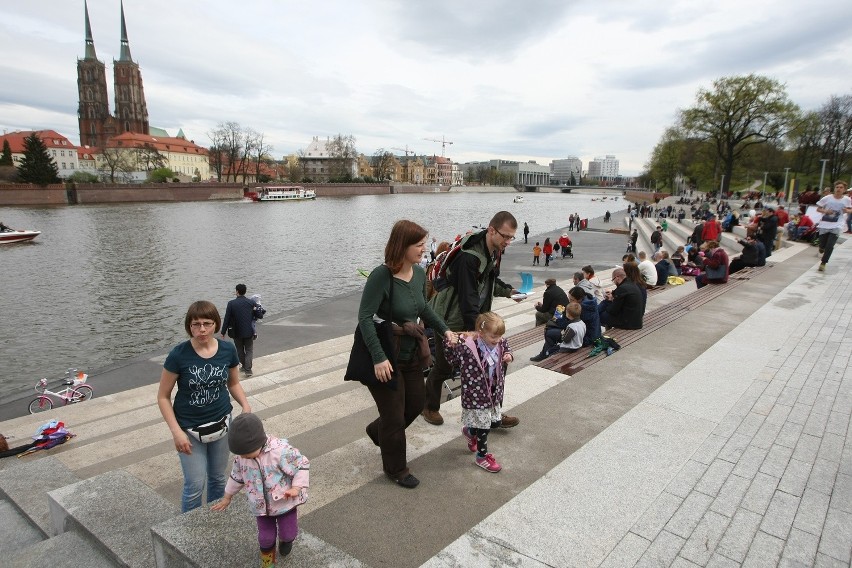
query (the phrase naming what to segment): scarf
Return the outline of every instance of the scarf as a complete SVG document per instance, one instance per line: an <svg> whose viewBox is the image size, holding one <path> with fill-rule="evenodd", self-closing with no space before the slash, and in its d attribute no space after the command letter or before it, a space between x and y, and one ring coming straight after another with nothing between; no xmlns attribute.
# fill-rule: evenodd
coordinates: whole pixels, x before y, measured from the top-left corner
<svg viewBox="0 0 852 568"><path fill-rule="evenodd" d="M493 379L497 363L498 363L498 350L499 344L492 347L489 347L481 338L477 338L477 344L480 356L487 369L489 379Z"/></svg>

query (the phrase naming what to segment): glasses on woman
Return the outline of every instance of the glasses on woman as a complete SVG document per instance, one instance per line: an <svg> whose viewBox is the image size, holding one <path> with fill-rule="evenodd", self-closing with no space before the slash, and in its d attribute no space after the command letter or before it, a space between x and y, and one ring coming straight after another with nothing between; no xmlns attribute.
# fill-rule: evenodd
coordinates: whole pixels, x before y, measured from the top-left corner
<svg viewBox="0 0 852 568"><path fill-rule="evenodd" d="M216 324L212 321L197 321L191 323L190 326L191 328L196 330L204 328L205 329L213 328Z"/></svg>

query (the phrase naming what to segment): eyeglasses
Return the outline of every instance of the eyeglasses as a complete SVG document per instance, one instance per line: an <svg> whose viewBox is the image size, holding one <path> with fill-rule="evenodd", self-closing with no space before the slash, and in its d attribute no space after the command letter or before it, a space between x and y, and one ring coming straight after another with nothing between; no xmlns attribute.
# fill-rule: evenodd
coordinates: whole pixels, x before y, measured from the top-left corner
<svg viewBox="0 0 852 568"><path fill-rule="evenodd" d="M189 326L193 329L212 328L216 326L215 322L209 321L202 322L192 322Z"/></svg>
<svg viewBox="0 0 852 568"><path fill-rule="evenodd" d="M509 236L505 235L497 229L493 227L492 227L497 234L505 240L510 242L515 240L517 238L513 235Z"/></svg>

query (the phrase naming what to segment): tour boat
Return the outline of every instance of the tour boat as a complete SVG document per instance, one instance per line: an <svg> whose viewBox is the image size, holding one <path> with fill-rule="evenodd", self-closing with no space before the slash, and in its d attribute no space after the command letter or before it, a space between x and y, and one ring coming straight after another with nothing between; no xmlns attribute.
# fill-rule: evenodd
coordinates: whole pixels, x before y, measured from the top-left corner
<svg viewBox="0 0 852 568"><path fill-rule="evenodd" d="M524 197L520 195L513 197L513 203L523 203L524 201Z"/></svg>
<svg viewBox="0 0 852 568"><path fill-rule="evenodd" d="M9 230L7 231L0 232L0 244L5 244L23 242L31 241L41 234L41 231L25 230Z"/></svg>
<svg viewBox="0 0 852 568"><path fill-rule="evenodd" d="M301 186L271 186L267 187L258 187L250 194L253 200L259 202L274 201L312 200L316 198L316 192L312 189L306 189Z"/></svg>

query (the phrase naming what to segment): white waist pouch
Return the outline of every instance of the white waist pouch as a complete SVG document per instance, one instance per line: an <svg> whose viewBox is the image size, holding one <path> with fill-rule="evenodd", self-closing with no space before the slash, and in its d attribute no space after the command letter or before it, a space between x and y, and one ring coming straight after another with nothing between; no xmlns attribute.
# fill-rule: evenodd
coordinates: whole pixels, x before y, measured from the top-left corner
<svg viewBox="0 0 852 568"><path fill-rule="evenodd" d="M207 443L217 441L227 434L231 421L231 414L229 413L219 420L211 422L187 429L186 432L202 443Z"/></svg>

